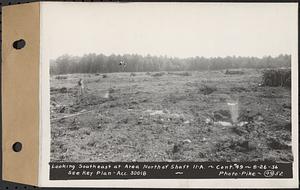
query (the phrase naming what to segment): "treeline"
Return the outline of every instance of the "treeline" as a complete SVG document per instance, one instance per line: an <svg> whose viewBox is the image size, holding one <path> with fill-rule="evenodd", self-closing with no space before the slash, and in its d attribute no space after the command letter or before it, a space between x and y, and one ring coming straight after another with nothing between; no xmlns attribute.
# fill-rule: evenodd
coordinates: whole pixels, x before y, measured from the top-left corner
<svg viewBox="0 0 300 190"><path fill-rule="evenodd" d="M280 55L276 57L267 56L262 58L250 57L240 57L230 56L222 58L221 57L211 58L198 57L182 58L178 58L163 56L143 56L135 54L115 55L113 54L109 56L102 54L88 54L81 57L76 56L64 55L50 61L50 74L54 75L76 73L102 73L119 72L123 71L123 65L119 65L120 61L124 61L126 64L125 72L142 72L165 71L193 71L216 70L228 69L247 68L266 68L291 67L291 55Z"/></svg>

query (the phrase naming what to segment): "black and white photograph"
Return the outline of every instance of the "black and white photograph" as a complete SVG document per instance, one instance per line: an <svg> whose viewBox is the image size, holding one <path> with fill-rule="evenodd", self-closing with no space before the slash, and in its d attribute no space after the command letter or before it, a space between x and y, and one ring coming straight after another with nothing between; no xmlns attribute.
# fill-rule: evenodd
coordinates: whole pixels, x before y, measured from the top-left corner
<svg viewBox="0 0 300 190"><path fill-rule="evenodd" d="M59 18L60 13L50 19L58 20L52 23L57 30L56 48L49 53L50 91L51 162L233 162L264 161L292 163L294 159L292 151L291 98L292 38L295 31L290 30L292 23L288 20L294 14L285 10L285 6L274 6L229 5L189 4L182 8L180 4L161 4L134 6L128 12L128 5L105 6L105 10L91 7L82 11L76 22L71 22L67 16ZM76 11L77 7L69 6L68 12Z"/></svg>
<svg viewBox="0 0 300 190"><path fill-rule="evenodd" d="M3 180L45 188L169 188L203 188L208 189L263 188L294 188L299 186L298 87L298 4L291 2L246 2L100 2L83 0L68 2L36 2L5 6L3 10L2 98L3 124L2 146Z"/></svg>
<svg viewBox="0 0 300 190"><path fill-rule="evenodd" d="M138 3L58 3L44 2L41 7L40 13L41 17L41 71L43 78L41 82L41 126L42 146L40 159L43 163L40 170L42 176L41 183L48 186L101 187L213 187L264 187L290 187L297 183L298 168L297 87L298 73L297 4L288 3ZM279 179L280 184L271 182ZM255 180L259 178L267 180Z"/></svg>

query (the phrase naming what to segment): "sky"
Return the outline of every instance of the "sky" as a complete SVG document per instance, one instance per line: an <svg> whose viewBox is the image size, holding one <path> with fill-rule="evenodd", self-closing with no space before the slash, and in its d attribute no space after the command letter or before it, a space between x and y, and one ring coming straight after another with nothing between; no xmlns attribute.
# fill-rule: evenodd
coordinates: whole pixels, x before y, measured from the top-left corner
<svg viewBox="0 0 300 190"><path fill-rule="evenodd" d="M252 56L256 57L271 56L276 56L280 54L291 54L297 40L297 3L288 4L274 3L263 4L247 3L232 4L226 3L122 3L65 3L44 2L41 9L42 55L50 59L54 59L64 54L79 56L90 53L103 54L107 55L118 54L163 55L182 58L195 56L212 57L241 56Z"/></svg>

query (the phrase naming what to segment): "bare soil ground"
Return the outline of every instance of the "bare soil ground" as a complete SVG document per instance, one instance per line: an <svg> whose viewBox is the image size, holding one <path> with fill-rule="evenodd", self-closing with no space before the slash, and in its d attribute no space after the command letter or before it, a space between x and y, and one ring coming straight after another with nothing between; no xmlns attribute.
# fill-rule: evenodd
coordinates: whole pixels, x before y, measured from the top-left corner
<svg viewBox="0 0 300 190"><path fill-rule="evenodd" d="M291 92L289 88L261 86L261 71L245 70L243 74L227 74L223 71L199 72L121 73L97 74L74 74L51 77L51 161L90 162L123 161L193 161L197 162L206 161L266 161L289 162L293 160L291 148ZM233 116L228 103L238 101L237 122L233 123ZM78 96L77 82L81 77L84 81L86 88L85 93L82 97Z"/></svg>

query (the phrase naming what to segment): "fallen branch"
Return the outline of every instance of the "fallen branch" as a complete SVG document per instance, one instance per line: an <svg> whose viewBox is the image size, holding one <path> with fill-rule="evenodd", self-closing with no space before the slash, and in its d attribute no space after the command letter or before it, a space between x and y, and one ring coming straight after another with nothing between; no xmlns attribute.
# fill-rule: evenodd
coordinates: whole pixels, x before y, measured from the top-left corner
<svg viewBox="0 0 300 190"><path fill-rule="evenodd" d="M59 121L59 120L67 118L76 116L84 114L89 113L95 110L91 110L89 111L81 112L69 115L64 116L59 118L55 118L51 119L51 122Z"/></svg>

